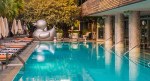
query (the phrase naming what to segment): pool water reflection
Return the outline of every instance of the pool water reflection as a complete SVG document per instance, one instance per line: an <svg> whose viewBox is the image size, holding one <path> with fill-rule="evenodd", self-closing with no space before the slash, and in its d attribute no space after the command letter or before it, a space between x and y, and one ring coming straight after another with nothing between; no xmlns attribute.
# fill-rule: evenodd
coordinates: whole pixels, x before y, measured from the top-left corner
<svg viewBox="0 0 150 81"><path fill-rule="evenodd" d="M138 60L134 61L136 59L132 60L132 58L128 61L128 57L123 55L123 48L120 48L120 52L118 51L115 55L112 51L111 45L104 46L97 43L87 42L89 43L78 42L74 42L70 43L66 42L61 43L61 42L54 43L50 43L46 42L48 43L42 43L38 45L35 49L35 50L31 55L27 61L25 67L20 70L14 79L14 81L150 81L149 74L150 76L150 68L142 66L143 65L137 64Z"/></svg>

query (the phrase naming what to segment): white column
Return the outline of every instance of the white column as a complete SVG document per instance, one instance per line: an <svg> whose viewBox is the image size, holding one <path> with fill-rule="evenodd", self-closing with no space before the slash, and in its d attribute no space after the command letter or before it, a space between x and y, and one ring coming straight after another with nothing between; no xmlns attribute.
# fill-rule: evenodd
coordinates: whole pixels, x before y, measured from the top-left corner
<svg viewBox="0 0 150 81"><path fill-rule="evenodd" d="M96 41L100 40L99 39L99 25L97 23L96 32Z"/></svg>
<svg viewBox="0 0 150 81"><path fill-rule="evenodd" d="M139 57L140 53L140 43L141 39L139 38L141 38L140 31L140 12L135 11L133 12L129 15L129 50L132 50L129 52L129 56L132 58L136 58Z"/></svg>
<svg viewBox="0 0 150 81"><path fill-rule="evenodd" d="M105 34L104 35L105 39L104 42L105 40L105 45L109 44L107 45L112 45L113 41L112 43L112 16L107 16L105 19L105 28L104 31L105 29Z"/></svg>
<svg viewBox="0 0 150 81"><path fill-rule="evenodd" d="M140 55L140 41L141 41L140 37L141 39L140 35L141 37L140 32L140 12L135 11L133 12L129 15L129 50L132 50L130 51L129 52L129 59L130 57L129 64L129 80L133 81L137 81L137 78L139 74L139 67L136 66L138 65L134 64L134 62L138 62ZM130 61L131 60L133 61Z"/></svg>
<svg viewBox="0 0 150 81"><path fill-rule="evenodd" d="M124 18L123 14L117 14L115 17L115 52L118 52L116 51L120 52L121 50L117 48L124 48ZM124 51L123 49L122 52Z"/></svg>
<svg viewBox="0 0 150 81"><path fill-rule="evenodd" d="M115 53L120 56L115 56L115 68L116 76L120 78L117 78L118 81L122 80L121 79L120 77L122 77L123 67L124 67L123 64L123 59L119 57L123 57L124 49L124 18L123 14L116 14L115 17Z"/></svg>

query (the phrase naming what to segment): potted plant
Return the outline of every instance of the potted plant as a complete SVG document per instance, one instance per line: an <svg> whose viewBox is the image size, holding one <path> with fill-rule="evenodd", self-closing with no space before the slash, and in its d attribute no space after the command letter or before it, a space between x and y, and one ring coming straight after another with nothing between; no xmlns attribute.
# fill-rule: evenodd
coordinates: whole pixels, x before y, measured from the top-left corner
<svg viewBox="0 0 150 81"><path fill-rule="evenodd" d="M85 27L82 31L82 35L86 35L86 34L88 31Z"/></svg>
<svg viewBox="0 0 150 81"><path fill-rule="evenodd" d="M77 39L79 36L79 30L75 30L71 31L71 38Z"/></svg>
<svg viewBox="0 0 150 81"><path fill-rule="evenodd" d="M61 39L63 35L63 30L61 29L57 29L56 33L57 39Z"/></svg>
<svg viewBox="0 0 150 81"><path fill-rule="evenodd" d="M79 36L79 29L80 21L76 20L73 24L73 26L71 28L71 38L78 38Z"/></svg>

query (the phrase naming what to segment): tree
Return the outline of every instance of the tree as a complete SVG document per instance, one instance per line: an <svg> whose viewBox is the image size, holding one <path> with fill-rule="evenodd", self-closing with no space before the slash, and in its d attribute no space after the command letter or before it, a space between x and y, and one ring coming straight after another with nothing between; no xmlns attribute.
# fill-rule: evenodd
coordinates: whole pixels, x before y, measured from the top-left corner
<svg viewBox="0 0 150 81"><path fill-rule="evenodd" d="M18 17L19 13L20 15L24 8L24 0L0 0L0 16L7 17L9 21L11 21L15 18Z"/></svg>
<svg viewBox="0 0 150 81"><path fill-rule="evenodd" d="M80 12L80 8L77 5L74 0L31 0L27 2L26 2L24 15L24 20L28 22L34 22L40 19L44 19L49 23L47 24L53 25L55 24L56 25L64 23L68 25L73 25L73 22L77 19L75 18L79 17Z"/></svg>

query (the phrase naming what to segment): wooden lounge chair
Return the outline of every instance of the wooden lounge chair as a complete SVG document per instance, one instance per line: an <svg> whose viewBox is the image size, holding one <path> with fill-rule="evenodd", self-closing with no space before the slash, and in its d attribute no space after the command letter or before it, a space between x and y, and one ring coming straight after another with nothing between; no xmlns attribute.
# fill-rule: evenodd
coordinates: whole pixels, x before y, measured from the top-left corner
<svg viewBox="0 0 150 81"><path fill-rule="evenodd" d="M10 60L12 56L10 53L7 58L6 55L7 54L0 54L0 61L6 61L8 57L8 60Z"/></svg>
<svg viewBox="0 0 150 81"><path fill-rule="evenodd" d="M2 49L0 53L15 53L19 51L17 50L10 50L4 49L3 51Z"/></svg>
<svg viewBox="0 0 150 81"><path fill-rule="evenodd" d="M25 47L25 45L12 45L8 46L10 45L4 46L5 45L0 45L1 50L2 49L11 48L20 48L21 49Z"/></svg>
<svg viewBox="0 0 150 81"><path fill-rule="evenodd" d="M26 46L22 45L13 45L9 46L9 48L24 48Z"/></svg>
<svg viewBox="0 0 150 81"><path fill-rule="evenodd" d="M0 62L8 64L9 61L7 60L9 60L13 57L15 56L21 51L26 48L28 44L30 44L33 40L33 38L16 38L16 39L5 41L5 43L1 43L4 45L0 45Z"/></svg>
<svg viewBox="0 0 150 81"><path fill-rule="evenodd" d="M19 42L17 43L4 43L2 44L7 46L8 45L27 45L27 43L23 43Z"/></svg>
<svg viewBox="0 0 150 81"><path fill-rule="evenodd" d="M33 40L33 38L16 38L16 40Z"/></svg>

